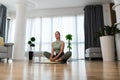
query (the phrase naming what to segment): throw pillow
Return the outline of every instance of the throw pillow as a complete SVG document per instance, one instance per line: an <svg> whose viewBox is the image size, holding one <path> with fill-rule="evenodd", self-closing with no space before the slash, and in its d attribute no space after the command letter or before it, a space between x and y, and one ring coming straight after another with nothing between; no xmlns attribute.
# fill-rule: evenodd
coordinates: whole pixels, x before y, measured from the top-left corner
<svg viewBox="0 0 120 80"><path fill-rule="evenodd" d="M0 37L0 46L4 46L4 41L3 37Z"/></svg>

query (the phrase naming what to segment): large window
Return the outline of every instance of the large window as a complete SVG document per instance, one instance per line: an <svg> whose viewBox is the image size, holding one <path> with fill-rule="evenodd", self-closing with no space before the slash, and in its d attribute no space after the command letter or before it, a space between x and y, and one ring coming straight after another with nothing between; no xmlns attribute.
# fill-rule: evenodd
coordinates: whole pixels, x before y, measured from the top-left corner
<svg viewBox="0 0 120 80"><path fill-rule="evenodd" d="M83 28L84 24L84 16L82 15L79 15L75 16L70 16L54 17L45 17L35 18L31 18L27 19L26 30L26 38L25 51L28 51L28 46L27 41L28 41L30 37L34 36L36 39L36 43L35 43L36 45L34 50L37 51L47 51L51 52L51 42L55 41L55 37L54 33L57 31L59 31L61 34L61 40L65 41L65 48L64 52L65 52L69 49L67 49L67 40L65 38L66 35L70 33L71 34L73 35L73 40L71 41L72 43L72 58L77 59L83 59L84 57L84 26ZM15 20L12 21L12 26L10 27L13 27L9 30L12 32L14 32L12 28L14 28ZM10 40L13 41L15 39L11 36ZM11 40L12 38L13 40ZM13 34L14 36L14 33Z"/></svg>

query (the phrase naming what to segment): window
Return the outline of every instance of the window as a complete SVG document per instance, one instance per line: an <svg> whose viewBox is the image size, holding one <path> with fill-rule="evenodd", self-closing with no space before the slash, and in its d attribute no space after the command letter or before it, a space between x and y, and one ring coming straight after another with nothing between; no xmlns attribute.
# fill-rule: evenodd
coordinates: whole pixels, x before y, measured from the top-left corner
<svg viewBox="0 0 120 80"><path fill-rule="evenodd" d="M53 17L45 17L35 18L31 18L27 19L26 30L26 38L25 51L28 51L28 46L27 42L29 39L29 38L34 36L36 39L36 43L35 43L36 45L34 50L37 51L47 51L51 52L51 41L52 43L55 39L55 34L54 36L55 31L59 31L61 34L61 40L65 41L65 48L64 52L66 52L68 50L67 47L67 39L66 41L65 36L69 33L73 35L73 40L71 41L72 45L72 58L75 59L84 59L84 15L78 15L76 16L69 16ZM15 20L12 20L11 23L11 27L10 32L13 32L12 35L14 35L14 30L13 28L15 28L14 25L15 24ZM10 39L9 41L14 41L14 37L9 35Z"/></svg>

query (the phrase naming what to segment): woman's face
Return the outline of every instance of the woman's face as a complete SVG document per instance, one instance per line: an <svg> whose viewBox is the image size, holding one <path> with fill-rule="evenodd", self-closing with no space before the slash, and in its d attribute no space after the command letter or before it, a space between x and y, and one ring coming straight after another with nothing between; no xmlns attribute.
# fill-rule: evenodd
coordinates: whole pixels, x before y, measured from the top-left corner
<svg viewBox="0 0 120 80"><path fill-rule="evenodd" d="M56 32L55 34L55 38L58 39L60 39L60 35L59 32Z"/></svg>

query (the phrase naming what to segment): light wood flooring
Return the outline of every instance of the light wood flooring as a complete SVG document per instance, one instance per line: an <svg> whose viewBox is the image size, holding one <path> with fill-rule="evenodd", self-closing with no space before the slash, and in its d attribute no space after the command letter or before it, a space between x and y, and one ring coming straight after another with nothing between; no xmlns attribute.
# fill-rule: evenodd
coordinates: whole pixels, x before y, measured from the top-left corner
<svg viewBox="0 0 120 80"><path fill-rule="evenodd" d="M68 62L67 64L41 64L38 62L19 61L9 61L9 63L5 62L0 62L0 80L120 80L120 63L119 61L111 62L105 62L92 60L92 61L79 60L77 61Z"/></svg>

